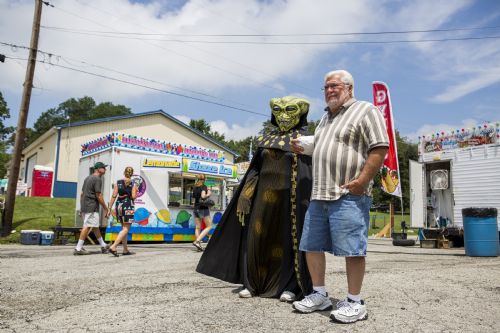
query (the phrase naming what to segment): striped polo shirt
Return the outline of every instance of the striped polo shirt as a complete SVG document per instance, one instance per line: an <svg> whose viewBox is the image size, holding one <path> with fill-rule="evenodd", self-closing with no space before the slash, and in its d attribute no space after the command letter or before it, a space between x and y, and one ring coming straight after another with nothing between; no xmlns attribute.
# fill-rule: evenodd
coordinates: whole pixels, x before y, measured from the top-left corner
<svg viewBox="0 0 500 333"><path fill-rule="evenodd" d="M311 200L337 200L344 192L340 187L359 176L364 165L369 151L376 147L389 147L389 142L384 117L377 107L369 103L351 98L333 115L327 110L315 131L314 138L314 150L312 155L313 177L313 186ZM372 180L365 194L371 195Z"/></svg>

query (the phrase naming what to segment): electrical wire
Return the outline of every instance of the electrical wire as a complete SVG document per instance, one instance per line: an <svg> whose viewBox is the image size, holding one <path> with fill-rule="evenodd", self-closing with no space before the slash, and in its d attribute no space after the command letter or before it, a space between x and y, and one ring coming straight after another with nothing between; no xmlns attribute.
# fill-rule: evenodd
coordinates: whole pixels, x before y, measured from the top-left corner
<svg viewBox="0 0 500 333"><path fill-rule="evenodd" d="M133 37L117 35L106 35L91 33L79 32L69 32L74 34L93 36L96 37L117 39L147 41L166 42L187 43L210 44L222 44L227 45L236 44L243 45L241 44L254 45L328 45L351 44L389 44L412 43L439 42L458 41L493 39L498 39L500 36L463 37L450 38L432 39L397 40L373 41L339 41L317 42L283 42L261 41L219 41L197 40L175 39L165 39L151 38ZM60 31L63 32L68 32L70 31Z"/></svg>
<svg viewBox="0 0 500 333"><path fill-rule="evenodd" d="M438 29L416 30L388 31L368 32L352 32L330 33L313 33L279 34L179 34L157 33L124 32L91 30L49 26L41 25L42 28L50 30L57 30L69 32L82 32L89 33L108 34L127 35L150 36L160 36L183 37L299 37L322 36L348 36L371 35L401 34L424 33L447 32L470 31L485 30L500 29L500 26L488 26L482 27L460 28Z"/></svg>
<svg viewBox="0 0 500 333"><path fill-rule="evenodd" d="M218 59L222 59L228 62L236 65L242 67L249 69L254 73L258 73L267 77L275 81L281 80L301 89L303 91L308 91L312 93L314 91L309 88L299 84L286 78L280 78L258 69L241 62L236 61L232 58L225 57L224 55L185 43L184 45L191 48L205 53L211 55L215 55ZM80 4L93 9L96 11L103 13L108 16L116 17L118 20L122 20L122 18L114 14L91 5L87 3L83 3L77 0ZM205 11L212 13L232 22L234 21L214 12L209 8L205 7L200 4L193 3L193 5L198 7ZM295 51L304 52L305 50L296 47L292 47ZM148 28L136 23L133 24L143 29L150 29ZM253 30L253 29L242 24L238 22L237 23L248 29ZM127 23L131 23L131 20L127 20ZM272 88L276 90L273 86Z"/></svg>
<svg viewBox="0 0 500 333"><path fill-rule="evenodd" d="M175 50L169 49L161 45L158 45L151 43L155 40L141 40L141 41L174 54L176 55L201 64L219 71L238 77L242 79L256 83L258 85L263 86L267 88L281 92L281 90L275 86L264 83L264 82L253 79L251 77L245 76L206 62L181 53ZM99 22L91 19L86 18L82 16L52 5L52 7L65 13L73 16L93 23L103 27L110 28L106 26ZM251 70L259 71L255 69ZM219 57L223 58L222 56Z"/></svg>
<svg viewBox="0 0 500 333"><path fill-rule="evenodd" d="M51 58L55 56L58 61L61 60L65 62L71 66L79 66L69 61L78 62L87 66L88 67L92 67L104 70L144 81L174 88L183 91L203 96L212 98L218 100L225 101L230 103L248 107L252 107L250 106L239 102L209 94L189 89L184 88L166 83L150 79L136 75L127 73L107 67L90 63L85 61L72 58L51 53L46 52L38 49L37 52L49 57L49 59L46 63L52 64ZM0 41L0 45L10 46L12 48L19 48L28 50L32 49L30 47L17 45L9 43L1 42Z"/></svg>
<svg viewBox="0 0 500 333"><path fill-rule="evenodd" d="M46 62L45 60L41 60L37 59L36 61L40 63L48 64L52 66L61 68L81 73L114 81L148 89L180 97L189 99L222 107L240 111L265 117L269 119L269 115L250 110L232 106L225 104L207 100L174 92L145 85L117 78L112 77L105 75L91 72L62 65ZM7 59L13 59L27 61L29 60L25 58L9 57L6 56Z"/></svg>

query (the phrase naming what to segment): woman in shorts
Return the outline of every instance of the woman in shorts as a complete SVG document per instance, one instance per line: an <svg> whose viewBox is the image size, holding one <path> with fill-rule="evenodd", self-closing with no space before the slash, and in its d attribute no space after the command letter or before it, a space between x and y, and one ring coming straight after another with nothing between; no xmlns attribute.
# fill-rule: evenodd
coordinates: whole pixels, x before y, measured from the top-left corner
<svg viewBox="0 0 500 333"><path fill-rule="evenodd" d="M116 257L118 257L117 246L122 242L123 250L122 255L130 255L134 252L129 251L127 243L127 236L134 218L134 201L137 195L138 188L131 178L134 171L132 167L126 167L124 173L124 178L116 182L111 199L108 208L109 213L116 199L115 211L118 222L122 224L122 229L108 251Z"/></svg>
<svg viewBox="0 0 500 333"><path fill-rule="evenodd" d="M210 211L208 205L204 204L203 201L211 196L211 192L205 184L205 175L199 175L193 189L193 196L195 200L194 207L194 213L196 225L195 232L195 236L196 238L193 244L199 251L203 251L203 248L201 242L206 235L210 232L212 225L210 215ZM204 230L200 232L202 219L206 226Z"/></svg>

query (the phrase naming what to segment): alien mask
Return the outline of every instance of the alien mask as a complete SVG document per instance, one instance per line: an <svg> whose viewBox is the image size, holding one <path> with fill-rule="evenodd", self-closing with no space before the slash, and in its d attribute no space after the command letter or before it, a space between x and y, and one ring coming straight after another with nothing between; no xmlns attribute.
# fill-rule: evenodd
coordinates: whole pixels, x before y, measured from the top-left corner
<svg viewBox="0 0 500 333"><path fill-rule="evenodd" d="M309 102L304 99L292 96L286 96L281 98L272 98L270 102L272 113L279 128L280 132L287 132L297 126L300 122L301 117L308 112L309 108Z"/></svg>

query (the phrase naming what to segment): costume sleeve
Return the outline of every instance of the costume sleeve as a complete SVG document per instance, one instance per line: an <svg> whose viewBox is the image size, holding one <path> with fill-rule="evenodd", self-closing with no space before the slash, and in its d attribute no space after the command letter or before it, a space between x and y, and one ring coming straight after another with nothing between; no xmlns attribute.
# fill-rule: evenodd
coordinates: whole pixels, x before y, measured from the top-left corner
<svg viewBox="0 0 500 333"><path fill-rule="evenodd" d="M253 198L258 181L259 177L258 171L255 169L250 169L246 177L246 182L244 184L237 202L237 208L236 212L239 220L242 225L246 224L245 223L245 216L249 214L252 203Z"/></svg>

